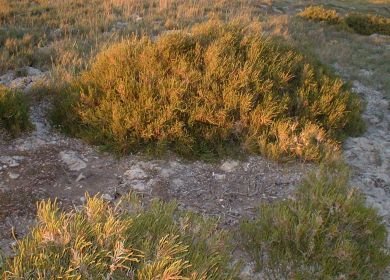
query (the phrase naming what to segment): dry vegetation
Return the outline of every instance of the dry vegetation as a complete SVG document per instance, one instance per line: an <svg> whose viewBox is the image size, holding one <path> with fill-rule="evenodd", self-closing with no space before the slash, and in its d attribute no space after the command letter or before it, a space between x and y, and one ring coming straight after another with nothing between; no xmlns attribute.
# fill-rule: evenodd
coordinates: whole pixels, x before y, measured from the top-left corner
<svg viewBox="0 0 390 280"><path fill-rule="evenodd" d="M186 156L209 154L218 156L228 148L241 147L245 151L261 153L274 159L297 157L306 160L318 160L328 153L337 149L337 142L347 135L361 132L360 100L346 88L341 80L327 75L321 67L307 62L302 55L288 47L245 30L246 26L235 23L226 25L220 22L209 22L186 31L162 36L155 42L146 37L132 39L113 46L99 55L89 71L85 72L68 90L59 95L53 114L54 121L66 131L82 137L95 144L105 145L120 153L134 152L147 147L162 149L167 148Z"/></svg>
<svg viewBox="0 0 390 280"><path fill-rule="evenodd" d="M0 129L5 129L12 137L18 136L21 132L26 131L32 129L32 125L29 120L29 108L27 99L22 93L15 91L10 90L0 85Z"/></svg>
<svg viewBox="0 0 390 280"><path fill-rule="evenodd" d="M361 102L343 81L312 57L313 52L330 65L336 60L362 68L369 62L377 68L371 79L373 83L389 85L387 60L390 52L372 51L372 45L366 45L354 37L365 37L344 31L352 29L361 34L381 33L388 34L388 21L385 17L387 0L328 1L326 7L348 8L352 3L356 11L381 13L384 17L363 15L325 8L309 8L300 15L312 20L331 22L336 28L301 20L294 16L267 17L258 1L252 0L137 0L0 0L0 72L32 66L51 71L58 86L45 90L54 96L53 122L63 131L108 148L120 154L141 151L158 152L172 150L184 156L210 158L241 151L263 154L274 159L321 160L337 149L344 138L362 131ZM230 265L231 241L216 222L178 211L176 205L157 202L150 207L144 207L131 195L114 208L98 198L90 198L82 210L61 212L53 202L41 202L38 209L38 224L29 237L18 241L14 256L3 260L0 253L0 274L5 279L51 279L55 277L93 279L232 279L237 275ZM295 199L262 206L255 221L243 221L238 240L269 279L379 279L390 260L385 248L386 232L376 212L365 206L362 196L348 186L348 176L343 166L325 168L308 178L297 191ZM31 127L28 117L28 102L23 94L0 87L0 125L15 136ZM304 7L324 1L288 1L293 6ZM262 4L286 5L284 0L270 1ZM230 20L237 18L250 24L239 24Z"/></svg>

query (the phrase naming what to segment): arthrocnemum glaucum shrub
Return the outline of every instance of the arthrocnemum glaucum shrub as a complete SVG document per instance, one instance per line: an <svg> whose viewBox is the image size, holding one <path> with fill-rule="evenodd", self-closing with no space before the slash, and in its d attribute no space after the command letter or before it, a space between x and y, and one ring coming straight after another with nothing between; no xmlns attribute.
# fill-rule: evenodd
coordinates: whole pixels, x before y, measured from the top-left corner
<svg viewBox="0 0 390 280"><path fill-rule="evenodd" d="M386 244L386 230L382 220L374 209L365 206L364 198L356 189L348 187L348 177L342 165L337 164L331 168L324 168L308 177L296 192L295 198L272 204L265 204L260 207L256 219L243 222L241 226L241 238L245 247L268 279L380 279L390 262L390 257Z"/></svg>
<svg viewBox="0 0 390 280"><path fill-rule="evenodd" d="M27 98L20 92L8 89L5 87L0 85L0 127L6 130L12 136L16 136L24 131L30 130L33 127L29 119L29 108Z"/></svg>
<svg viewBox="0 0 390 280"><path fill-rule="evenodd" d="M297 15L303 18L315 21L324 21L332 24L336 24L340 23L342 19L340 15L335 11L337 10L324 8L323 6L310 6L306 8L301 12Z"/></svg>
<svg viewBox="0 0 390 280"><path fill-rule="evenodd" d="M80 210L62 213L54 202L41 202L38 206L38 223L29 236L17 242L15 256L5 261L2 274L5 279L137 279L141 280L160 279L203 279L235 279L236 272L230 261L228 235L223 231L218 229L216 223L194 214L179 211L175 202L166 204L155 201L148 207L143 207L136 196L130 194L113 207L98 197L88 198L85 206Z"/></svg>
<svg viewBox="0 0 390 280"><path fill-rule="evenodd" d="M121 153L138 151L146 147L158 150L171 149L183 155L196 156L206 154L219 155L234 146L250 152L261 153L276 159L295 157L310 160L320 159L326 152L337 149L339 140L348 134L358 132L361 127L359 99L346 88L341 80L326 75L321 67L312 65L305 60L304 56L291 48L277 43L271 38L263 38L257 33L251 32L249 27L235 23L226 24L214 21L196 26L189 30L163 35L154 41L146 37L130 39L115 45L98 55L90 70L85 72L68 90L59 95L53 114L53 121L65 130L81 136L94 143L101 144Z"/></svg>
<svg viewBox="0 0 390 280"><path fill-rule="evenodd" d="M351 28L357 33L364 35L370 35L375 33L379 34L388 35L390 36L390 18L383 17L378 15L363 14L357 13L353 13L346 16L345 19L346 24Z"/></svg>

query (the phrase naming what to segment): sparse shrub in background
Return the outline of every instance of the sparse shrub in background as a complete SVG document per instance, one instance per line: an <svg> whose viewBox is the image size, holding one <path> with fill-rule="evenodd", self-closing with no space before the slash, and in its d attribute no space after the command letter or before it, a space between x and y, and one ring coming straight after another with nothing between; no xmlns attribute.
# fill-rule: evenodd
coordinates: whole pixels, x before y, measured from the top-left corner
<svg viewBox="0 0 390 280"><path fill-rule="evenodd" d="M390 19L382 16L377 15L356 13L349 14L343 17L338 14L336 10L331 9L327 9L322 6L309 6L303 11L298 14L298 16L308 20L319 21L324 21L330 24L337 24L341 26L346 27L355 32L364 35L370 35L375 33L380 34L386 35L390 35Z"/></svg>
<svg viewBox="0 0 390 280"><path fill-rule="evenodd" d="M21 92L10 90L0 85L0 127L4 129L9 132L12 136L16 136L24 131L30 130L33 126L29 120L29 108L28 104L27 99Z"/></svg>
<svg viewBox="0 0 390 280"><path fill-rule="evenodd" d="M96 197L88 198L85 206L79 211L61 212L55 202L41 202L38 206L38 224L32 231L31 235L17 242L15 257L7 259L3 268L3 279L138 279L142 280L157 279L235 279L236 273L230 262L228 236L216 227L216 223L191 213L179 212L175 203L167 203L153 202L150 207L144 208L136 196L130 194L114 207L110 207L108 203Z"/></svg>
<svg viewBox="0 0 390 280"><path fill-rule="evenodd" d="M190 30L162 36L155 42L145 37L140 39L134 38L115 45L98 55L90 71L85 72L67 91L57 95L53 115L54 123L92 143L105 145L119 153L135 152L146 147L159 150L171 149L182 155L189 156L210 154L219 155L233 147L239 147L250 152L261 153L276 159L296 157L308 160L317 160L328 152L338 148L337 141L347 135L361 130L360 103L358 97L347 90L341 80L324 74L323 68L310 65L301 54L286 46L282 46L247 30L245 26L234 23L209 22L195 27Z"/></svg>
<svg viewBox="0 0 390 280"><path fill-rule="evenodd" d="M355 14L350 14L345 17L345 21L347 25L351 28L357 33L364 35L370 35L375 33L379 34L388 35L390 36L390 18L386 18L381 16L376 15L372 15L366 14L368 15L353 13Z"/></svg>
<svg viewBox="0 0 390 280"><path fill-rule="evenodd" d="M260 207L257 218L253 221L244 221L241 226L242 239L245 247L257 263L259 268L268 275L268 279L379 279L390 262L390 256L386 250L386 229L376 211L366 206L362 195L348 186L348 177L342 167L336 164L335 168L324 168L308 177L295 193L295 198L273 204L265 204Z"/></svg>
<svg viewBox="0 0 390 280"><path fill-rule="evenodd" d="M340 15L338 14L336 10L331 9L327 9L322 6L310 6L306 8L301 12L297 15L299 16L306 19L316 21L324 21L331 24L336 24L340 23L341 19Z"/></svg>

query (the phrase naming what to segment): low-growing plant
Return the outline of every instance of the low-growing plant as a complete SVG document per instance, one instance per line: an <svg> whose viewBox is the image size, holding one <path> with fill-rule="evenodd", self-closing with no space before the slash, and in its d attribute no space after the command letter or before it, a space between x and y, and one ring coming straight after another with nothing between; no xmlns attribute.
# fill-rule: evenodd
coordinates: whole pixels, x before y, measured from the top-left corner
<svg viewBox="0 0 390 280"><path fill-rule="evenodd" d="M374 15L364 14L353 13L346 16L345 19L346 24L351 28L357 33L364 35L370 35L375 33L385 35L390 35L390 18L386 18L378 15Z"/></svg>
<svg viewBox="0 0 390 280"><path fill-rule="evenodd" d="M299 16L306 19L316 21L323 21L332 24L336 24L340 23L341 19L341 17L337 12L336 10L332 9L327 9L322 6L310 6L306 8L301 12L297 15Z"/></svg>
<svg viewBox="0 0 390 280"><path fill-rule="evenodd" d="M4 129L9 132L12 136L16 136L22 132L30 130L33 126L29 120L29 109L28 102L26 97L23 93L16 91L8 89L0 85L0 127Z"/></svg>
<svg viewBox="0 0 390 280"><path fill-rule="evenodd" d="M355 189L348 187L348 176L344 166L337 165L332 168L324 168L308 177L296 192L294 198L272 204L265 204L260 207L257 218L252 221L244 221L241 226L243 244L263 272L271 279L379 279L390 262L390 256L386 248L386 230L382 220L374 209L365 206L364 197Z"/></svg>
<svg viewBox="0 0 390 280"><path fill-rule="evenodd" d="M190 213L179 211L176 204L172 202L167 204L155 201L145 208L134 194L129 194L114 206L97 197L87 197L86 205L80 210L61 212L55 202L40 202L38 206L38 223L29 236L17 242L15 256L6 260L3 269L3 279L138 279L142 280L157 279L235 279L235 267L230 263L228 236L224 231L218 229L215 222Z"/></svg>
<svg viewBox="0 0 390 280"><path fill-rule="evenodd" d="M326 22L330 24L336 24L349 30L363 35L370 35L375 33L385 35L390 35L390 19L379 15L356 13L347 14L346 16L340 16L336 10L324 8L323 6L309 6L297 15L300 17L309 20L318 21L322 21Z"/></svg>
<svg viewBox="0 0 390 280"><path fill-rule="evenodd" d="M291 48L275 42L270 38L264 38L238 23L225 24L213 21L194 27L190 30L164 35L154 41L146 37L130 39L115 45L98 55L90 70L85 72L64 92L59 94L53 114L55 124L95 144L105 145L120 153L134 152L145 148L160 149L170 149L182 155L191 156L210 154L218 156L234 147L280 159L295 157L307 160L318 160L325 154L338 148L338 141L347 135L359 132L361 128L360 109L360 99L348 90L340 79L325 74L324 69L308 63L304 56Z"/></svg>

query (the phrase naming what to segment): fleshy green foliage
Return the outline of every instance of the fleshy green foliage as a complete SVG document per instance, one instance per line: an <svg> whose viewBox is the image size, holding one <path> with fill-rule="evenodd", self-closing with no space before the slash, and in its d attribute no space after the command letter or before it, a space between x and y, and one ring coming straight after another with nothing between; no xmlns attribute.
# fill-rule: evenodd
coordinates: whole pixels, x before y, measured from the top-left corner
<svg viewBox="0 0 390 280"><path fill-rule="evenodd" d="M386 18L381 16L375 15L370 15L358 14L350 14L345 17L345 21L347 25L351 28L357 33L364 35L370 35L375 33L379 34L388 35L390 36L390 18Z"/></svg>
<svg viewBox="0 0 390 280"><path fill-rule="evenodd" d="M390 35L390 19L379 15L366 14L358 13L352 13L345 16L344 17L339 15L336 10L331 9L327 9L322 6L312 6L305 8L305 10L299 13L298 16L308 20L318 21L322 21L326 22L330 24L337 24L346 27L355 32L364 35L370 35L375 33L380 34L386 35Z"/></svg>
<svg viewBox="0 0 390 280"><path fill-rule="evenodd" d="M306 19L316 21L323 21L327 22L331 24L336 24L340 22L341 18L337 11L332 9L327 9L322 6L310 6L306 8L301 12L297 15L299 16Z"/></svg>
<svg viewBox="0 0 390 280"><path fill-rule="evenodd" d="M324 169L308 178L297 191L294 199L272 204L261 205L256 220L242 223L242 238L245 246L262 270L267 274L269 279L379 279L390 261L390 256L386 251L386 229L376 211L365 206L364 197L355 190L347 186L348 177L339 165L336 169L331 171Z"/></svg>
<svg viewBox="0 0 390 280"><path fill-rule="evenodd" d="M81 211L60 212L56 204L51 202L41 202L38 206L38 224L30 236L18 241L15 256L7 260L3 272L3 278L8 279L148 279L235 279L235 273L227 253L229 249L226 233L216 228L216 223L191 213L179 212L175 203L166 204L154 201L147 209L142 207L136 196L130 194L114 207L110 207L108 203L96 197L87 199L86 205Z"/></svg>
<svg viewBox="0 0 390 280"><path fill-rule="evenodd" d="M3 128L11 134L11 136L16 136L20 133L27 130L31 129L32 125L29 120L29 107L26 98L22 93L10 90L4 87L0 86L0 127Z"/></svg>
<svg viewBox="0 0 390 280"><path fill-rule="evenodd" d="M95 144L103 144L120 153L137 151L144 147L155 149L167 148L186 156L210 154L218 156L232 147L239 147L250 152L261 153L276 159L296 157L308 160L316 160L338 147L336 141L348 134L357 132L361 129L360 100L345 88L342 81L325 74L322 68L309 64L302 55L290 48L264 38L236 23L209 22L195 27L190 30L162 36L155 42L145 37L138 39L134 38L115 45L98 55L90 71L85 72L65 93L60 94L53 113L55 123ZM74 101L63 103L62 98Z"/></svg>

